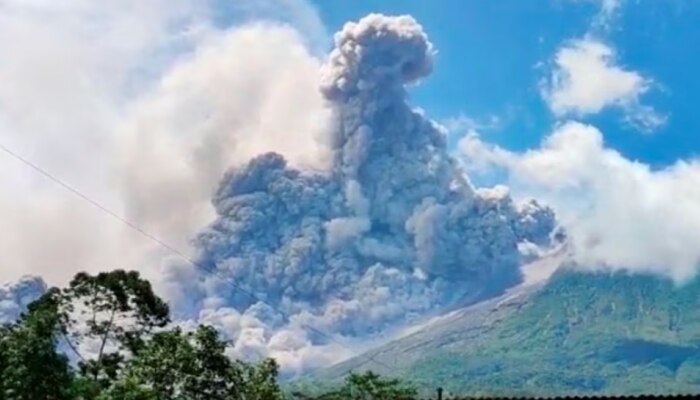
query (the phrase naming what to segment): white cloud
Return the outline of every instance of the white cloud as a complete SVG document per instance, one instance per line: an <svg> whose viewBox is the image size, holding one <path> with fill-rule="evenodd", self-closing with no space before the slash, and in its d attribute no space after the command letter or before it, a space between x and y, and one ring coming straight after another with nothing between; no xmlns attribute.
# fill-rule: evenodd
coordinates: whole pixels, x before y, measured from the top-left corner
<svg viewBox="0 0 700 400"><path fill-rule="evenodd" d="M224 28L209 3L192 0L127 1L109 4L87 0L50 1L36 0L0 0L0 52L13 56L0 58L0 142L186 254L189 250L189 239L209 221L211 195L226 169L264 151L280 151L295 167L323 169L325 157L321 134L329 117L318 88L319 61L307 48L326 39L315 9L303 0L275 0L234 4L237 18L253 24ZM26 274L40 275L53 285L62 285L79 270L96 271L114 268L139 269L180 313L190 313L213 305L194 303L197 276L192 266L182 260L162 259L167 251L9 156L0 152L0 181L3 185L0 201L0 216L4 227L0 234L1 281L12 281ZM217 316L203 315L200 322L214 322L236 341L237 355L258 352L278 356L285 369L308 368L345 353L334 346L313 346L296 332L285 334L267 326L262 334L255 316L225 314ZM24 304L0 291L0 318L11 317ZM267 23L251 23L262 17Z"/></svg>
<svg viewBox="0 0 700 400"><path fill-rule="evenodd" d="M495 115L491 115L482 119L477 119L460 113L459 115L439 121L440 124L450 133L462 135L466 132L479 131L479 132L494 129L500 126L502 122L501 118Z"/></svg>
<svg viewBox="0 0 700 400"><path fill-rule="evenodd" d="M596 30L605 30L609 29L612 25L613 21L618 14L623 4L624 0L594 0L600 3L600 10L593 19L591 29Z"/></svg>
<svg viewBox="0 0 700 400"><path fill-rule="evenodd" d="M554 112L561 115L570 112L585 114L599 113L606 106L625 104L637 99L640 95L648 90L649 83L636 72L625 70L615 65L613 49L598 41L584 39L573 41L559 50L556 55L554 61L556 67L550 77L548 84L544 89L544 94Z"/></svg>
<svg viewBox="0 0 700 400"><path fill-rule="evenodd" d="M648 165L628 159L616 151L605 147L601 132L592 126L574 122L568 122L558 127L542 144L540 148L520 153L514 153L483 142L473 135L463 139L460 145L466 169L475 173L486 171L489 167L505 169L514 193L544 200L554 207L570 235L576 260L588 267L605 266L612 268L623 268L634 271L659 273L680 282L695 275L700 264L700 241L697 234L700 230L700 162L696 160L681 161L659 170L654 170Z"/></svg>
<svg viewBox="0 0 700 400"><path fill-rule="evenodd" d="M610 27L612 21L617 14L623 4L624 0L571 0L577 2L583 2L594 3L600 7L593 19L591 29L606 29Z"/></svg>
<svg viewBox="0 0 700 400"><path fill-rule="evenodd" d="M279 150L301 164L315 156L300 150L323 123L320 95L316 96L317 60L306 52L302 37L292 29L271 25L223 30L216 25L210 3L191 0L128 1L110 4L85 0L51 1L8 0L0 3L0 52L13 56L0 58L0 136L4 145L41 166L84 193L185 251L195 227L206 219L210 192L229 164L262 150ZM3 185L0 201L0 216L5 227L0 234L2 281L14 280L25 274L40 274L52 284L62 284L77 271L116 268L148 269L163 253L150 241L3 153L0 157L0 181ZM313 10L304 1L282 1L289 15L277 18L295 26L312 24ZM275 20L271 0L266 19ZM218 146L216 135L230 135ZM306 33L322 30L318 25Z"/></svg>
<svg viewBox="0 0 700 400"><path fill-rule="evenodd" d="M611 47L599 41L589 38L572 41L560 48L554 58L554 69L541 87L542 94L552 111L559 116L571 114L580 116L598 113L609 107L616 107L623 110L628 121L643 130L653 130L664 123L665 119L652 108L640 104L640 97L650 89L653 82L635 71L625 69L616 64L615 52Z"/></svg>
<svg viewBox="0 0 700 400"><path fill-rule="evenodd" d="M288 28L257 25L236 29L213 37L201 44L192 56L182 60L165 75L156 89L134 105L121 130L124 192L128 214L148 230L166 238L171 231L193 233L212 219L211 196L227 169L265 151L275 151L285 155L292 165L323 169L326 158L322 138L329 116L318 88L319 62L308 53L296 32ZM186 245L186 237L172 237L180 247Z"/></svg>
<svg viewBox="0 0 700 400"><path fill-rule="evenodd" d="M325 55L332 38L325 26L316 8L306 0L238 0L234 1L224 0L215 0L218 13L230 14L235 20L246 21L276 21L291 25L294 29L300 32L305 43L315 54Z"/></svg>
<svg viewBox="0 0 700 400"><path fill-rule="evenodd" d="M623 0L601 0L601 12L605 14L611 14L618 10L621 5L622 1Z"/></svg>
<svg viewBox="0 0 700 400"><path fill-rule="evenodd" d="M125 104L139 85L148 86L142 77L159 69L172 48L193 43L187 28L195 26L201 13L199 7L188 0L142 2L136 1L107 5L81 0L54 2L13 0L0 3L0 52L13 55L0 60L0 130L3 144L39 164L112 208L119 209L120 199L114 184L113 149L119 139L113 128L123 115ZM0 199L0 215L5 227L0 234L0 253L2 257L3 279L12 279L27 273L41 274L52 282L63 281L77 270L132 265L137 245L132 245L136 235L28 168L3 154L0 160L3 195Z"/></svg>
<svg viewBox="0 0 700 400"><path fill-rule="evenodd" d="M599 5L599 10L593 18L584 37L568 41L560 47L553 58L552 69L547 77L540 82L540 92L552 112L558 117L572 116L579 117L596 114L606 109L616 108L622 112L624 122L631 127L643 133L649 133L664 125L668 117L648 105L642 104L641 98L657 83L638 72L619 65L614 47L603 42L599 37L604 37L613 25L614 20L620 13L624 0L573 0L576 1L591 1Z"/></svg>

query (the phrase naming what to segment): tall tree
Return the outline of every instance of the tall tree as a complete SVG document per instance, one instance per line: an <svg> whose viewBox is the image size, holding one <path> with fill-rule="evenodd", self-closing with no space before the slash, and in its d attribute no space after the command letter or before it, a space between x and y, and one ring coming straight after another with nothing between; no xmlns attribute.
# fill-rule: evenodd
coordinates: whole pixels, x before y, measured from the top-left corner
<svg viewBox="0 0 700 400"><path fill-rule="evenodd" d="M236 400L277 400L282 398L280 389L276 381L278 368L274 361L267 360L255 366L239 361L232 361L225 353L226 343L222 341L214 328L207 326L201 326L194 332L184 333L178 328L169 331L156 333L137 355L128 362L123 380L117 383L111 391L114 400L125 398L124 393L135 393L136 389L140 396L151 396L158 400L172 399L179 400L215 400L219 399ZM149 392L145 392L143 388L148 388Z"/></svg>
<svg viewBox="0 0 700 400"><path fill-rule="evenodd" d="M277 381L279 373L279 366L273 358L268 358L255 365L238 361L236 362L244 372L243 377L245 399L266 400L281 400L283 396Z"/></svg>
<svg viewBox="0 0 700 400"><path fill-rule="evenodd" d="M154 293L149 282L134 271L115 270L110 272L100 273L94 276L86 273L78 273L66 288L60 291L54 291L51 295L57 305L61 331L67 345L78 359L81 373L101 386L106 386L117 377L126 354L136 354L144 345L145 337L156 328L165 326L169 321L169 309L166 303ZM89 346L93 350L92 354L85 354L84 348Z"/></svg>
<svg viewBox="0 0 700 400"><path fill-rule="evenodd" d="M227 344L211 326L201 326L194 332L184 332L179 328L166 329L169 319L167 305L152 292L151 285L136 273L119 270L94 276L79 273L64 290L52 289L31 305L14 326L0 327L0 400L61 400L66 399L89 400L282 400L282 395L277 380L279 368L274 360L266 360L256 365L232 359L226 355ZM64 352L77 356L78 369L73 368ZM94 352L88 355L83 351L89 345L93 345Z"/></svg>
<svg viewBox="0 0 700 400"><path fill-rule="evenodd" d="M54 400L69 399L72 382L72 376L67 357L56 352L57 336L58 328L60 324L57 311L58 306L53 296L45 296L30 305L28 310L16 324L3 328L0 338L0 398L7 400Z"/></svg>
<svg viewBox="0 0 700 400"><path fill-rule="evenodd" d="M411 400L415 398L417 393L416 389L398 379L384 378L375 373L369 371L362 374L352 373L347 377L343 385L336 389L317 396L306 396L300 393L296 393L296 397L307 400Z"/></svg>

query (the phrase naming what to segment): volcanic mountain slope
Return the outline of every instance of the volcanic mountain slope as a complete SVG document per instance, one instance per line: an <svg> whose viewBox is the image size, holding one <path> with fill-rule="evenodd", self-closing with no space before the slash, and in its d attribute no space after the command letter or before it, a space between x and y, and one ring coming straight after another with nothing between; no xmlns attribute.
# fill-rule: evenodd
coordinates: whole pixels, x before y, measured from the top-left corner
<svg viewBox="0 0 700 400"><path fill-rule="evenodd" d="M678 287L670 281L643 275L577 272L570 268L562 268L547 282L521 285L502 296L452 313L399 339L315 374L314 380L329 382L339 378L349 371L371 370L408 379L422 388L444 387L448 391L461 394L548 395L583 393L631 394L648 393L700 393L700 279Z"/></svg>

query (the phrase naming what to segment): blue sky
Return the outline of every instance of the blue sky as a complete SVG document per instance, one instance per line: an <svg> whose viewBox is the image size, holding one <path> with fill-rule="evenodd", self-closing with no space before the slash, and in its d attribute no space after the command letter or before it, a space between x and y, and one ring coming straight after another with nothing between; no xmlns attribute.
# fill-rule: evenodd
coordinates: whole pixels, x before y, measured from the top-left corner
<svg viewBox="0 0 700 400"><path fill-rule="evenodd" d="M316 0L314 3L329 31L336 31L345 21L355 20L370 12L412 15L423 25L439 52L434 74L411 94L415 104L427 110L430 116L439 120L464 115L479 121L487 121L494 115L501 123L480 133L484 138L510 149L519 150L536 146L557 120L549 110L538 89L538 84L547 74L546 66L560 47L570 40L582 37L588 33L615 49L617 65L636 71L654 82L640 100L667 117L666 123L649 134L642 134L624 122L620 110L610 109L580 119L592 123L604 132L606 144L628 157L658 167L668 165L677 159L695 156L700 148L700 120L695 109L700 100L700 57L694 56L692 51L700 42L700 30L696 27L700 16L700 3L680 0L658 1L623 1L610 19L608 28L594 30L590 27L600 12L600 4L595 1L556 0L539 2L536 8L529 2L510 0L494 2L456 0L433 2L414 0L331 2Z"/></svg>

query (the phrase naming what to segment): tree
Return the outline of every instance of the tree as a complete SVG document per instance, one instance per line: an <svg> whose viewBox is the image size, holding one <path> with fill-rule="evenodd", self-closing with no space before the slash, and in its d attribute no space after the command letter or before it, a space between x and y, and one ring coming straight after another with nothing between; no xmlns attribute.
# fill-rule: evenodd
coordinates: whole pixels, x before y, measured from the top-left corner
<svg viewBox="0 0 700 400"><path fill-rule="evenodd" d="M282 394L277 382L279 368L275 360L267 359L256 365L229 358L226 354L227 345L212 326L199 326L194 332L185 332L178 327L167 329L170 314L167 305L153 293L150 284L136 273L119 270L94 276L84 273L77 274L68 287L61 290L53 288L32 304L15 324L0 328L0 400L205 400L282 400ZM78 368L74 368L64 352L75 355ZM93 344L95 351L88 355L84 350L86 344Z"/></svg>
<svg viewBox="0 0 700 400"><path fill-rule="evenodd" d="M132 271L115 270L110 272L100 273L95 276L85 273L78 273L66 288L60 291L53 291L50 295L57 305L57 311L60 321L60 331L67 345L79 360L79 367L82 375L89 378L100 387L107 387L111 381L116 379L126 354L135 354L144 346L145 336L151 333L155 328L164 327L169 321L169 309L166 303L154 293L149 282L141 278L138 272ZM81 351L81 345L87 343L97 349L95 353L88 355Z"/></svg>
<svg viewBox="0 0 700 400"><path fill-rule="evenodd" d="M154 390L143 385L136 379L130 378L126 378L113 383L111 387L101 393L97 398L97 400L159 400L159 398Z"/></svg>
<svg viewBox="0 0 700 400"><path fill-rule="evenodd" d="M239 361L237 362L244 371L243 380L245 384L244 389L245 399L268 400L281 400L283 396L277 381L279 373L279 366L275 360L270 357L255 365L253 365Z"/></svg>
<svg viewBox="0 0 700 400"><path fill-rule="evenodd" d="M5 385L2 379L5 371L8 365L8 353L9 349L7 346L9 338L11 331L11 327L8 325L2 325L0 328L0 399L4 398L5 389Z"/></svg>
<svg viewBox="0 0 700 400"><path fill-rule="evenodd" d="M414 399L417 393L416 389L396 379L382 378L381 376L370 371L360 374L352 373L347 377L343 385L337 389L328 392L318 396L306 396L298 394L296 395L303 399L314 400L389 400Z"/></svg>
<svg viewBox="0 0 700 400"><path fill-rule="evenodd" d="M278 368L274 361L267 360L255 366L239 361L233 361L225 355L226 343L221 340L217 331L209 326L201 326L194 332L184 333L178 328L169 331L156 333L133 359L128 362L124 376L124 380L116 385L121 394L127 392L123 389L131 386L131 393L141 392L142 398L187 400L221 399L270 400L281 399L281 391L276 381ZM121 395L112 395L111 399L141 398L137 396L128 397ZM143 388L149 388L150 392L146 393Z"/></svg>
<svg viewBox="0 0 700 400"><path fill-rule="evenodd" d="M52 296L45 296L30 305L27 313L21 316L16 324L2 328L0 336L0 398L8 400L43 400L52 399L57 400L70 398L70 388L72 384L72 377L68 360L64 355L57 353L56 348L58 327L60 323L57 312L57 304Z"/></svg>

